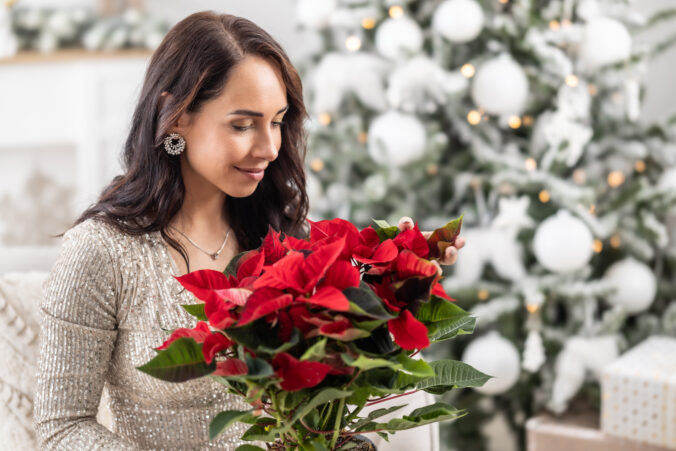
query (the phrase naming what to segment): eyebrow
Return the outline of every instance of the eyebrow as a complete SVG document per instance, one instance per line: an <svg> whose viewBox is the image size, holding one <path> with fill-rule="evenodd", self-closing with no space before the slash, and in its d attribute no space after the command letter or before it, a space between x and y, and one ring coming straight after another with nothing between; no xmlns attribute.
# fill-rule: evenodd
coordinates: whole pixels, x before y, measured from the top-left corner
<svg viewBox="0 0 676 451"><path fill-rule="evenodd" d="M230 115L246 115L250 116L263 117L264 115L263 113L245 109L238 109L227 114ZM289 106L290 105L286 105L286 106L279 110L276 114L279 114L288 110Z"/></svg>

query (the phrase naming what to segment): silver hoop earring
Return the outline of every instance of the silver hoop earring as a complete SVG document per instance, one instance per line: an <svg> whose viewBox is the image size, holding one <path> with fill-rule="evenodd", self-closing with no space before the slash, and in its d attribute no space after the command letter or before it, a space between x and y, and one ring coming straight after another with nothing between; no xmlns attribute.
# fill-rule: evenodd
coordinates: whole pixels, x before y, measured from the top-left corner
<svg viewBox="0 0 676 451"><path fill-rule="evenodd" d="M165 149L168 154L173 155L178 155L184 151L186 143L184 138L180 134L176 133L172 133L165 137L164 144Z"/></svg>

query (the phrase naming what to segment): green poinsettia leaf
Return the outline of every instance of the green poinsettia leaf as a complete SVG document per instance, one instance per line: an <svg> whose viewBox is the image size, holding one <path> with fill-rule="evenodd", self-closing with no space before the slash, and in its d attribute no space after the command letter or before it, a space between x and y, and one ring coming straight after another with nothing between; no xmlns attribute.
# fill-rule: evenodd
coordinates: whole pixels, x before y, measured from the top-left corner
<svg viewBox="0 0 676 451"><path fill-rule="evenodd" d="M355 359L347 354L343 353L341 355L342 360L347 364L351 366L359 368L363 370L369 370L374 368L383 367L388 367L396 370L402 368L402 364L398 362L395 362L384 359L378 358L370 358L363 355L360 355Z"/></svg>
<svg viewBox="0 0 676 451"><path fill-rule="evenodd" d="M193 338L186 337L182 337L171 343L167 349L160 350L154 358L145 364L136 368L143 372L159 379L171 382L181 382L210 374L216 369L216 365L215 361L210 364L206 363L202 352L201 345L196 342Z"/></svg>
<svg viewBox="0 0 676 451"><path fill-rule="evenodd" d="M190 314L200 321L208 321L205 312L205 303L199 303L195 304L183 304L180 306Z"/></svg>
<svg viewBox="0 0 676 451"><path fill-rule="evenodd" d="M234 423L252 415L253 410L232 410L228 411L224 411L217 414L210 423L209 428L209 437L211 441L220 434L227 428Z"/></svg>
<svg viewBox="0 0 676 451"><path fill-rule="evenodd" d="M239 446L234 450L237 451L265 451L265 449L254 445L248 444L244 444Z"/></svg>
<svg viewBox="0 0 676 451"><path fill-rule="evenodd" d="M425 361L421 359L414 359L407 356L406 353L402 353L397 356L397 360L401 363L401 368L400 372L413 376L420 377L431 377L435 375L435 370Z"/></svg>
<svg viewBox="0 0 676 451"><path fill-rule="evenodd" d="M225 269L223 273L228 276L236 276L238 267L239 261L244 255L252 251L244 251L240 253L235 255L230 261Z"/></svg>
<svg viewBox="0 0 676 451"><path fill-rule="evenodd" d="M378 429L384 429L391 432L405 430L424 425L441 421L453 420L464 416L466 412L458 409L447 403L438 402L433 404L416 409L409 414L399 418L392 419L386 423L375 423L373 426Z"/></svg>
<svg viewBox="0 0 676 451"><path fill-rule="evenodd" d="M326 356L325 348L327 340L326 338L322 338L307 349L303 354L299 360L312 360L316 361L320 360Z"/></svg>
<svg viewBox="0 0 676 451"><path fill-rule="evenodd" d="M363 426L372 421L383 416L398 410L406 406L406 403L401 405L393 406L385 408L376 409L369 413L367 417L362 418L355 422L350 425L350 429L354 431L358 431L365 430Z"/></svg>
<svg viewBox="0 0 676 451"><path fill-rule="evenodd" d="M429 363L435 373L435 376L418 381L415 386L417 389L426 391L433 394L442 394L454 388L479 387L483 386L491 377L463 362L454 360L440 360Z"/></svg>
<svg viewBox="0 0 676 451"><path fill-rule="evenodd" d="M370 317L376 319L386 320L394 318L384 307L383 302L369 286L362 280L359 287L350 287L346 288L342 291L349 301L349 312L356 314Z"/></svg>
<svg viewBox="0 0 676 451"><path fill-rule="evenodd" d="M454 245L456 239L460 232L463 216L462 214L460 217L447 223L445 226L434 230L427 240L430 253L428 258L440 258L448 247Z"/></svg>
<svg viewBox="0 0 676 451"><path fill-rule="evenodd" d="M431 342L437 342L453 338L458 335L471 334L474 330L476 318L471 316L463 316L459 318L452 318L432 323L427 325L428 331L428 336Z"/></svg>
<svg viewBox="0 0 676 451"><path fill-rule="evenodd" d="M378 235L381 242L388 239L392 239L396 237L400 231L398 227L390 225L387 221L381 220L371 219L376 225L374 229Z"/></svg>
<svg viewBox="0 0 676 451"><path fill-rule="evenodd" d="M241 327L232 327L225 330L226 334L234 340L257 353L264 353L272 355L282 352L296 345L301 337L298 329L294 328L291 337L286 341L282 341L279 337L279 326L271 328L265 323L264 319L260 319Z"/></svg>
<svg viewBox="0 0 676 451"><path fill-rule="evenodd" d="M352 391L342 390L335 388L327 388L322 390L307 402L303 404L295 411L291 421L288 424L289 429L292 424L305 416L316 407L334 400L349 397L352 393Z"/></svg>
<svg viewBox="0 0 676 451"><path fill-rule="evenodd" d="M428 323L437 322L444 320L460 319L471 315L456 304L433 294L429 302L422 304L416 315L416 319L426 324Z"/></svg>

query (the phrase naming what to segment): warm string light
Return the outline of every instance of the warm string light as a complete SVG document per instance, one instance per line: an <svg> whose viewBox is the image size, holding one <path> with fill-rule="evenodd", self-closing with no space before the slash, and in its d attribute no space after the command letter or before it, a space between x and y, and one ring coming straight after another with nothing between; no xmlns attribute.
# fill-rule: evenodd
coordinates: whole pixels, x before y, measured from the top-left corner
<svg viewBox="0 0 676 451"><path fill-rule="evenodd" d="M523 125L528 127L529 126L533 125L534 120L533 117L533 116L528 115L524 115L523 120Z"/></svg>
<svg viewBox="0 0 676 451"><path fill-rule="evenodd" d="M586 174L584 170L580 168L577 168L573 173L573 179L576 183L581 185L586 183Z"/></svg>
<svg viewBox="0 0 676 451"><path fill-rule="evenodd" d="M319 123L325 126L329 124L330 124L332 119L330 114L328 113L321 113L318 115Z"/></svg>
<svg viewBox="0 0 676 451"><path fill-rule="evenodd" d="M367 132L363 131L358 134L358 141L363 144L367 142L368 135Z"/></svg>
<svg viewBox="0 0 676 451"><path fill-rule="evenodd" d="M595 84L589 84L587 88L590 95L592 96L596 96L598 93L598 89Z"/></svg>
<svg viewBox="0 0 676 451"><path fill-rule="evenodd" d="M617 170L616 170L609 173L607 178L607 182L610 187L615 188L616 188L623 184L625 180L625 176L624 175L621 171Z"/></svg>
<svg viewBox="0 0 676 451"><path fill-rule="evenodd" d="M403 16L404 12L402 7L398 5L393 6L389 8L389 13L390 17L394 18L398 18L402 16Z"/></svg>
<svg viewBox="0 0 676 451"><path fill-rule="evenodd" d="M472 78L475 74L475 68L472 64L468 63L466 63L461 67L460 71L463 76L467 78Z"/></svg>
<svg viewBox="0 0 676 451"><path fill-rule="evenodd" d="M499 3L504 4L506 4L510 1L508 0L498 0Z"/></svg>
<svg viewBox="0 0 676 451"><path fill-rule="evenodd" d="M615 248L619 248L621 244L621 239L619 235L615 234L610 239L610 243L611 247Z"/></svg>
<svg viewBox="0 0 676 451"><path fill-rule="evenodd" d="M549 23L549 28L554 31L559 30L560 26L560 23L556 20L551 20Z"/></svg>
<svg viewBox="0 0 676 451"><path fill-rule="evenodd" d="M600 253L603 249L603 244L601 240L597 239L594 240L593 248L595 253Z"/></svg>
<svg viewBox="0 0 676 451"><path fill-rule="evenodd" d="M548 191L546 190L541 190L538 196L539 198L539 199L542 203L546 203L550 201L550 195Z"/></svg>
<svg viewBox="0 0 676 451"><path fill-rule="evenodd" d="M534 171L537 167L537 162L534 158L530 157L525 160L525 168L529 171Z"/></svg>
<svg viewBox="0 0 676 451"><path fill-rule="evenodd" d="M476 110L471 110L467 115L467 121L472 125L476 125L480 123L482 118L482 116L480 112Z"/></svg>
<svg viewBox="0 0 676 451"><path fill-rule="evenodd" d="M589 213L593 215L597 214L596 213L596 208L595 204L591 204L588 209Z"/></svg>
<svg viewBox="0 0 676 451"><path fill-rule="evenodd" d="M509 127L513 129L517 129L521 126L522 122L520 117L515 115L513 115L509 117L508 122Z"/></svg>
<svg viewBox="0 0 676 451"><path fill-rule="evenodd" d="M533 314L537 312L539 310L540 306L538 303L527 303L526 306L527 311L531 314Z"/></svg>
<svg viewBox="0 0 676 451"><path fill-rule="evenodd" d="M643 160L639 160L635 162L634 166L636 171L640 173L644 172L646 168L646 164L645 163Z"/></svg>
<svg viewBox="0 0 676 451"><path fill-rule="evenodd" d="M568 28L572 26L572 24L571 20L567 19L563 19L561 22L561 26L564 28Z"/></svg>
<svg viewBox="0 0 676 451"><path fill-rule="evenodd" d="M372 29L375 27L376 23L375 19L368 17L362 19L361 24L364 29Z"/></svg>
<svg viewBox="0 0 676 451"><path fill-rule="evenodd" d="M489 295L489 292L485 289L480 289L477 293L477 297L480 301L484 301L488 299Z"/></svg>
<svg viewBox="0 0 676 451"><path fill-rule="evenodd" d="M361 47L362 41L361 43L361 39L357 36L353 35L346 37L345 45L348 50L354 52L358 51Z"/></svg>
<svg viewBox="0 0 676 451"><path fill-rule="evenodd" d="M438 173L439 168L438 165L434 164L428 164L426 168L427 173L430 175L437 175Z"/></svg>
<svg viewBox="0 0 676 451"><path fill-rule="evenodd" d="M579 82L579 80L577 76L573 74L570 74L565 77L565 82L567 86L574 88L578 86Z"/></svg>
<svg viewBox="0 0 676 451"><path fill-rule="evenodd" d="M313 171L318 172L322 170L323 169L325 165L323 160L319 158L315 158L311 161L310 166Z"/></svg>

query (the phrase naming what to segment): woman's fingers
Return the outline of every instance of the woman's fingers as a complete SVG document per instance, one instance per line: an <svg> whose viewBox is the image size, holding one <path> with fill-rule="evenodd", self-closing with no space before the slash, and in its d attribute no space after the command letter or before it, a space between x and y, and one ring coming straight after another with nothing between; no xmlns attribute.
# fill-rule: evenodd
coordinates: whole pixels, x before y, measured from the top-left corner
<svg viewBox="0 0 676 451"><path fill-rule="evenodd" d="M458 251L465 246L466 242L463 237L458 236L453 246L449 246L442 257L438 259L438 263L442 265L452 265L457 261ZM402 231L411 229L415 226L412 218L405 216L398 221L398 228ZM421 232L425 239L428 239L433 232L431 231L421 231Z"/></svg>
<svg viewBox="0 0 676 451"><path fill-rule="evenodd" d="M398 225L399 229L402 231L413 229L414 225L413 219L407 216L404 216L399 220Z"/></svg>

